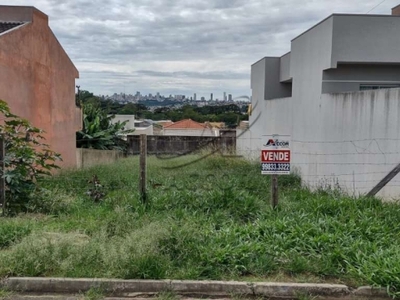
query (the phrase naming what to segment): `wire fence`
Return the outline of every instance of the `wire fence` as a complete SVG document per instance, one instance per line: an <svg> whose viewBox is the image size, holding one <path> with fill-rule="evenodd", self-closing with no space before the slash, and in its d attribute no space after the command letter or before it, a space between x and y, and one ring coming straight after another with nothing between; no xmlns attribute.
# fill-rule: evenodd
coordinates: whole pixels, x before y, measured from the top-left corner
<svg viewBox="0 0 400 300"><path fill-rule="evenodd" d="M338 141L333 140L323 141L310 141L295 139L291 140L292 173L299 175L303 183L311 187L334 188L339 188L353 195L359 195L366 194L375 186L394 168L400 163L400 139L390 138L365 139ZM203 172L201 161L216 156L226 157L232 159L243 159L255 161L254 168L259 168L257 172L261 176L261 166L256 164L260 161L262 144L260 138L247 137L245 132L237 138L231 137L225 139L207 138L196 138L187 139L180 137L168 138L169 153L158 147L160 143L153 145L146 154L149 158L145 167L148 173L147 180L147 190L168 188L181 191L191 187L179 186L174 186L173 178L182 174L200 182L202 188L210 188L214 186L228 191L235 179L229 173L219 166L218 173ZM101 166L91 169L86 169L79 172L61 172L56 179L51 178L44 184L51 184L52 188L66 190L75 195L89 196L95 199L101 198L105 191L109 192L125 190L135 194L140 194L139 184L140 180L140 172L139 155L131 155L132 159L126 164L131 164L131 172L127 174L120 172L109 174L107 167ZM400 194L400 179L397 175L384 187L384 196L393 197ZM255 173L242 175L249 176L249 183ZM184 173L190 167L191 173ZM161 176L159 168L164 168Z"/></svg>
<svg viewBox="0 0 400 300"><path fill-rule="evenodd" d="M365 139L345 140L311 140L291 139L291 149L292 169L301 176L304 183L313 186L322 186L327 183L335 183L336 186L344 189L353 194L365 194L365 192L372 189L390 172L400 164L400 138L363 138ZM237 140L237 153L253 159L259 159L262 146L262 139L251 137L250 131L249 134L245 134ZM385 185L384 194L390 197L397 197L400 193L400 177L396 176Z"/></svg>

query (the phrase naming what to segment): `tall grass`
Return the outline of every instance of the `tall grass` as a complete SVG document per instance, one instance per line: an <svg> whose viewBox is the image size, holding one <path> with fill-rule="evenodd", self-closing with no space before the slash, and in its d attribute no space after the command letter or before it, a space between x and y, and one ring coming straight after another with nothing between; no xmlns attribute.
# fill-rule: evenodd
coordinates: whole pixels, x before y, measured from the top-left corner
<svg viewBox="0 0 400 300"><path fill-rule="evenodd" d="M260 175L260 166L239 159L212 156L192 164L199 156L187 156L178 158L162 158L150 157L148 162L149 202L142 205L138 192L138 159L134 156L113 165L72 172L66 172L42 182L43 194L31 205L39 213L3 220L0 224L0 276L51 276L159 279L241 279L260 280L282 274L291 280L308 276L323 281L343 282L352 285L370 284L389 288L393 295L400 293L400 233L397 228L400 220L400 206L393 204L384 204L376 199L354 199L350 197L333 195L328 192L313 192L301 187L299 178L295 176L280 176L280 203L278 209L272 210L269 204L269 177ZM95 203L86 192L91 188L90 179L96 174L99 179L106 197Z"/></svg>

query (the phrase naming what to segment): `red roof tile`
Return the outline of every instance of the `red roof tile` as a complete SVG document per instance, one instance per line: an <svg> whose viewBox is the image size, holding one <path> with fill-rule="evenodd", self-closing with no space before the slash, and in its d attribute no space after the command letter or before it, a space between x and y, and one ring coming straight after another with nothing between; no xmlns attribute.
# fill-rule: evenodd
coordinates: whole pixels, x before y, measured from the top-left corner
<svg viewBox="0 0 400 300"><path fill-rule="evenodd" d="M187 119L179 121L167 126L164 126L164 129L205 129L208 127L204 124L200 123L194 121L190 119Z"/></svg>

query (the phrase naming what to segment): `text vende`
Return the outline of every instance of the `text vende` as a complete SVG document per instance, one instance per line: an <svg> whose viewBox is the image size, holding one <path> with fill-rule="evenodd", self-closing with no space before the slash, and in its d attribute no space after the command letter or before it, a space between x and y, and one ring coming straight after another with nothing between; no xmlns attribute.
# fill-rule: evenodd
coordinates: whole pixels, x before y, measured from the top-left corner
<svg viewBox="0 0 400 300"><path fill-rule="evenodd" d="M275 163L284 162L290 162L290 150L262 150L262 156L261 158L262 162L277 162Z"/></svg>

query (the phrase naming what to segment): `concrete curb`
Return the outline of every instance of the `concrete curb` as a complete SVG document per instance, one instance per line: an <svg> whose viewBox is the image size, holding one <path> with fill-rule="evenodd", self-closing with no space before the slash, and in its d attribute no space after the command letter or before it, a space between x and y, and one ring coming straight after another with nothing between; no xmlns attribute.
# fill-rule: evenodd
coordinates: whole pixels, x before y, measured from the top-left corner
<svg viewBox="0 0 400 300"><path fill-rule="evenodd" d="M47 294L45 293L70 295L83 293L93 288L99 288L106 294L112 296L121 296L125 297L134 296L139 296L140 294L153 295L162 292L171 291L181 295L217 297L223 297L235 295L264 297L278 299L292 299L302 295L307 295L324 299L390 299L385 291L380 289L374 289L370 287L362 287L356 290L352 290L345 285L333 284L286 283L275 283L271 282L263 283L257 282L253 283L249 282L223 281L190 281L168 280L124 280L102 279L83 279L61 278L7 278L1 284L2 287L12 292L28 294Z"/></svg>

